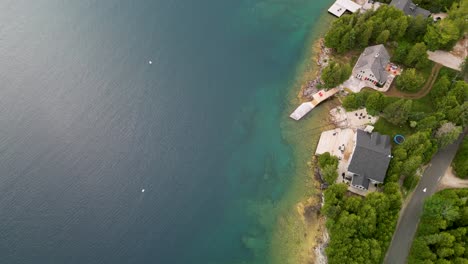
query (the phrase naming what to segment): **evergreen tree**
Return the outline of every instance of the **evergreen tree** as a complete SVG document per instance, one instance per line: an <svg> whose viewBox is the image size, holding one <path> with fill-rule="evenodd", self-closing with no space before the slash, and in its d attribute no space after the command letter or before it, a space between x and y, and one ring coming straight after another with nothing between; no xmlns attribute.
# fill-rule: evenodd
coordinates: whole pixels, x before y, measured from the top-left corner
<svg viewBox="0 0 468 264"><path fill-rule="evenodd" d="M401 99L387 106L384 110L383 116L391 123L397 125L401 125L405 123L408 119L412 106L412 100L407 100Z"/></svg>
<svg viewBox="0 0 468 264"><path fill-rule="evenodd" d="M416 43L410 50L406 58L405 64L408 66L418 68L416 69L421 69L426 68L429 64L430 63L428 57L426 45L423 43Z"/></svg>

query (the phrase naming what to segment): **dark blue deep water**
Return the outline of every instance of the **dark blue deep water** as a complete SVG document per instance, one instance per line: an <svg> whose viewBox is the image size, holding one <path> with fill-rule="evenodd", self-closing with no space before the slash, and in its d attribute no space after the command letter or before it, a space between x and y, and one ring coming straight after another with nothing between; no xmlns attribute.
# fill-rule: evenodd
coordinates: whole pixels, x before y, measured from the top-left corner
<svg viewBox="0 0 468 264"><path fill-rule="evenodd" d="M0 0L0 263L169 263L268 263L269 230L258 228L258 215L251 212L257 202L267 200L273 203L281 199L291 179L292 149L281 138L280 121L286 118L285 98L311 28L330 0L134 0ZM253 237L259 244L246 243L246 237Z"/></svg>

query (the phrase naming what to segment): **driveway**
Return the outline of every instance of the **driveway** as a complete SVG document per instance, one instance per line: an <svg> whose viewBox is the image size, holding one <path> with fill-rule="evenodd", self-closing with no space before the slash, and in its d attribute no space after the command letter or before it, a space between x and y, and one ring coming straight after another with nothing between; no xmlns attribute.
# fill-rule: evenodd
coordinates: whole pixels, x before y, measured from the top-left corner
<svg viewBox="0 0 468 264"><path fill-rule="evenodd" d="M400 218L392 241L386 256L384 263L391 264L402 264L406 262L419 221L423 208L423 204L425 199L435 193L439 181L445 173L455 155L459 145L463 138L463 132L458 140L443 150L438 152L433 158L429 166L424 173L422 178L412 195L408 204L400 213Z"/></svg>
<svg viewBox="0 0 468 264"><path fill-rule="evenodd" d="M460 71L461 69L460 67L463 61L463 59L452 54L448 52L439 50L437 50L433 52L431 51L427 51L428 57L429 55L429 60L430 60L443 65L447 67L455 70Z"/></svg>

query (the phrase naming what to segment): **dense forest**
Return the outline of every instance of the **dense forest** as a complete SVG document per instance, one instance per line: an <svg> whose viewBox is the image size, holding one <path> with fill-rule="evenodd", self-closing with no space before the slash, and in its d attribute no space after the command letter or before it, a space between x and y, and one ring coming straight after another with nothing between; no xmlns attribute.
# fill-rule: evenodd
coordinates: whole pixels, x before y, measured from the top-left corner
<svg viewBox="0 0 468 264"><path fill-rule="evenodd" d="M463 0L460 5L454 4L448 12L448 17L442 21L434 22L431 18L415 17L405 15L402 11L390 6L385 5L374 11L360 12L349 15L345 15L334 22L325 37L325 43L327 47L333 48L339 53L343 53L355 49L361 49L374 44L385 44L390 42L397 47L400 41L407 46L406 50L409 51L416 43L423 44L430 50L441 49L448 49L452 48L456 41L462 37L467 27L465 17L468 12L468 7L467 0ZM416 58L408 60L409 64L414 64Z"/></svg>
<svg viewBox="0 0 468 264"><path fill-rule="evenodd" d="M408 259L408 263L456 263L468 263L468 189L461 189L457 190L445 190L435 194L426 201L424 205L424 209L415 239Z"/></svg>
<svg viewBox="0 0 468 264"><path fill-rule="evenodd" d="M345 184L335 184L328 188L324 194L326 203L323 208L323 212L327 219L326 225L329 231L330 237L330 243L326 249L326 253L330 264L355 263L381 263L391 240L401 206L401 196L398 183L390 183L385 185L383 193L377 192L371 193L364 198L357 196L350 196L346 195L348 186Z"/></svg>

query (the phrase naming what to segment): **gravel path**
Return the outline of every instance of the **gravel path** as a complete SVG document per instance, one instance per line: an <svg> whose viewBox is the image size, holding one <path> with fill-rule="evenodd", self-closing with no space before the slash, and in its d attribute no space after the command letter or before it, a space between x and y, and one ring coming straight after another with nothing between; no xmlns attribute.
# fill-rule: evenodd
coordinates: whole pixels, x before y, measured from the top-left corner
<svg viewBox="0 0 468 264"><path fill-rule="evenodd" d="M452 167L450 166L446 171L444 175L439 184L438 189L440 190L450 188L468 188L468 180L459 178L455 176Z"/></svg>

